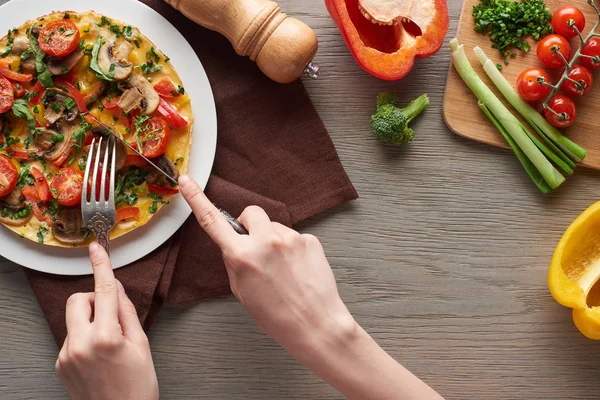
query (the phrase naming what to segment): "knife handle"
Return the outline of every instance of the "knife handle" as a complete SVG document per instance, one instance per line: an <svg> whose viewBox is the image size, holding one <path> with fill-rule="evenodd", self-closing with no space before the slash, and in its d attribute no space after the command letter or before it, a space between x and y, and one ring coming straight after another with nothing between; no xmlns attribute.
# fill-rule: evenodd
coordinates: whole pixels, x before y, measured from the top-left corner
<svg viewBox="0 0 600 400"><path fill-rule="evenodd" d="M217 31L227 37L239 55L249 56L268 77L277 82L284 83L292 82L305 73L315 78L318 74L320 69L311 62L318 49L318 41L314 32L304 23L281 12L277 3L269 0L164 0L190 19L211 30Z"/></svg>
<svg viewBox="0 0 600 400"><path fill-rule="evenodd" d="M246 229L237 219L232 216L226 211L221 209L220 211L227 221L238 234L244 235L248 235L249 233Z"/></svg>

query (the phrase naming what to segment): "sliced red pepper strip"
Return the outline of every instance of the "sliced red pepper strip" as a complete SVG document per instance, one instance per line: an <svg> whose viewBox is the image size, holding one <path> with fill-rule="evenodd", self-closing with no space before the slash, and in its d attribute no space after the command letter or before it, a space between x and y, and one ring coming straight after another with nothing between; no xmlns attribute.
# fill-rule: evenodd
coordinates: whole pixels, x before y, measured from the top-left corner
<svg viewBox="0 0 600 400"><path fill-rule="evenodd" d="M30 99L30 103L34 105L37 105L42 97L45 90L45 86L44 88L40 81L37 81L32 90L32 93L38 92L35 96Z"/></svg>
<svg viewBox="0 0 600 400"><path fill-rule="evenodd" d="M358 0L325 0L326 7L340 30L346 43L357 62L364 70L379 78L387 80L396 80L405 76L412 68L414 64L414 58L426 58L436 53L441 47L448 28L448 8L445 0L430 0L434 7L434 14L427 26L420 29L413 23L398 22L401 26L384 26L375 24L364 17L359 8Z"/></svg>
<svg viewBox="0 0 600 400"><path fill-rule="evenodd" d="M101 94L105 89L106 87L104 83L100 83L95 87L94 91L85 96L84 97L84 101L88 104L96 101L99 100Z"/></svg>
<svg viewBox="0 0 600 400"><path fill-rule="evenodd" d="M177 88L169 77L165 77L158 82L154 87L156 91L160 96L168 98L177 97L181 95L181 94L177 92Z"/></svg>
<svg viewBox="0 0 600 400"><path fill-rule="evenodd" d="M171 127L176 129L184 127L189 123L177 112L178 111L174 108L162 98L161 98L157 109L158 113L162 115L167 121Z"/></svg>
<svg viewBox="0 0 600 400"><path fill-rule="evenodd" d="M128 207L117 210L116 214L116 218L117 222L128 219L133 219L138 220L140 215L140 211L138 207Z"/></svg>
<svg viewBox="0 0 600 400"><path fill-rule="evenodd" d="M49 201L51 197L50 195L48 183L46 178L42 172L35 167L31 167L30 172L33 177L35 181L35 186L37 190L38 196L40 201L45 202Z"/></svg>
<svg viewBox="0 0 600 400"><path fill-rule="evenodd" d="M149 183L148 186L148 191L151 193L159 195L171 195L179 193L179 190L176 188L168 187Z"/></svg>
<svg viewBox="0 0 600 400"><path fill-rule="evenodd" d="M75 102L80 112L89 112L84 98L74 85L67 81L63 79L57 79L55 83L59 86L63 85L67 90L69 94Z"/></svg>
<svg viewBox="0 0 600 400"><path fill-rule="evenodd" d="M57 167L61 167L65 162L68 158L73 148L73 143L71 143L71 145L66 149L63 152L57 159L53 161L53 165Z"/></svg>
<svg viewBox="0 0 600 400"><path fill-rule="evenodd" d="M24 96L25 92L25 90L23 86L20 83L16 82L11 82L13 86L14 90L14 93L16 98L20 98Z"/></svg>
<svg viewBox="0 0 600 400"><path fill-rule="evenodd" d="M27 149L14 147L8 147L6 150L9 155L13 158L20 160L30 160L39 158L43 153L42 151L38 150Z"/></svg>
<svg viewBox="0 0 600 400"><path fill-rule="evenodd" d="M24 74L15 72L9 69L9 65L11 64L13 59L11 57L0 60L0 74L13 81L20 82L30 82L33 78L33 74Z"/></svg>
<svg viewBox="0 0 600 400"><path fill-rule="evenodd" d="M42 204L38 195L36 188L32 186L27 186L22 189L22 193L26 200L32 205L32 209L36 218L40 221L45 221L49 227L54 224L51 217L47 211L47 207Z"/></svg>

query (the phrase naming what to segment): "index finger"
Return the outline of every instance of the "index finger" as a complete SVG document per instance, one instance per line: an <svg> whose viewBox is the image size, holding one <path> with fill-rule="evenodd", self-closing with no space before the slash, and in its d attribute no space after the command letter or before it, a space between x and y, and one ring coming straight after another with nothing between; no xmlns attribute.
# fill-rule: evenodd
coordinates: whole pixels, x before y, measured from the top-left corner
<svg viewBox="0 0 600 400"><path fill-rule="evenodd" d="M101 325L118 323L118 288L109 257L105 250L98 243L94 242L89 245L90 258L94 272L95 293L94 312L94 321L96 321Z"/></svg>
<svg viewBox="0 0 600 400"><path fill-rule="evenodd" d="M182 175L179 179L179 185L182 194L192 209L200 225L220 248L232 247L235 242L239 239L239 235L234 231L225 218L215 206L210 202L196 182L186 175Z"/></svg>

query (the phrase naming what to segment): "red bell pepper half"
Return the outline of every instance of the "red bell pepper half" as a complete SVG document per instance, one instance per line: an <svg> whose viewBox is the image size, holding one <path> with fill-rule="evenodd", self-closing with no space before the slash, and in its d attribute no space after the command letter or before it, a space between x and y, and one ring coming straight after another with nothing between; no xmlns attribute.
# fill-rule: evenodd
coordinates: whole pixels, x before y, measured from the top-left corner
<svg viewBox="0 0 600 400"><path fill-rule="evenodd" d="M340 30L351 52L358 63L364 70L377 77L386 80L397 80L403 77L412 69L415 57L426 58L436 53L441 47L448 28L448 8L445 0L414 0L412 1L429 2L433 5L433 15L425 27L419 27L411 21L398 22L394 25L381 25L373 23L365 17L359 8L359 0L325 0L326 7ZM425 4L420 5L421 10L425 10Z"/></svg>

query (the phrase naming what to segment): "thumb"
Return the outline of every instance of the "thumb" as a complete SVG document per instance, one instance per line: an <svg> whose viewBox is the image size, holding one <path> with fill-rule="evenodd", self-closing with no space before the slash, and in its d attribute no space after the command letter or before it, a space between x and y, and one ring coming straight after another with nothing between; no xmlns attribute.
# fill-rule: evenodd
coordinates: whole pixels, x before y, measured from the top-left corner
<svg viewBox="0 0 600 400"><path fill-rule="evenodd" d="M127 295L123 286L119 280L116 279L119 293L119 305L118 316L120 325L123 332L123 335L133 341L147 340L147 339L140 322L134 305Z"/></svg>

